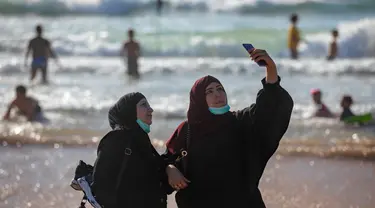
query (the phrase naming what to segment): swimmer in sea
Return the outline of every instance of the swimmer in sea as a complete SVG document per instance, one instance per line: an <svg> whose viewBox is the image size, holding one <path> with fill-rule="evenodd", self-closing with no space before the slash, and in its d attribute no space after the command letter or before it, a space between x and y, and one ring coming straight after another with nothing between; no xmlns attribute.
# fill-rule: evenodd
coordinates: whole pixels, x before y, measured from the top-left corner
<svg viewBox="0 0 375 208"><path fill-rule="evenodd" d="M37 25L36 30L37 36L29 41L26 54L25 57L25 65L27 68L27 63L28 57L30 52L32 52L32 58L33 56L31 67L30 81L33 81L35 77L38 70L42 71L42 83L46 84L47 83L48 83L47 77L48 59L50 56L56 60L57 63L57 57L51 47L51 43L46 39L42 37L42 35L43 29L41 25Z"/></svg>
<svg viewBox="0 0 375 208"><path fill-rule="evenodd" d="M333 40L330 44L329 49L329 53L327 59L328 60L332 60L336 58L338 54L338 48L337 41L338 35L339 35L337 30L332 30L332 34Z"/></svg>
<svg viewBox="0 0 375 208"><path fill-rule="evenodd" d="M340 121L342 121L347 124L365 125L366 124L374 124L374 118L371 112L369 113L368 113L357 115L352 112L351 107L354 103L353 98L349 95L344 95L341 100L340 104L342 108L342 111L340 115Z"/></svg>
<svg viewBox="0 0 375 208"><path fill-rule="evenodd" d="M331 118L335 116L331 113L331 112L322 101L321 99L322 93L320 90L321 89L312 89L310 93L312 97L314 103L316 107L316 109L313 115L315 117L324 117Z"/></svg>
<svg viewBox="0 0 375 208"><path fill-rule="evenodd" d="M350 95L344 95L342 98L342 99L340 104L342 108L342 111L340 115L340 120L342 121L347 118L353 116L355 116L355 114L351 111L351 107L353 103L353 99L352 98Z"/></svg>
<svg viewBox="0 0 375 208"><path fill-rule="evenodd" d="M131 29L129 29L128 32L128 41L124 44L122 49L121 51L121 55L123 58L126 54L127 64L127 74L132 77L135 78L139 78L140 76L138 69L138 59L140 56L140 47L139 43L135 40L134 39L134 31Z"/></svg>
<svg viewBox="0 0 375 208"><path fill-rule="evenodd" d="M294 59L298 59L298 46L300 41L300 37L299 30L297 26L298 19L298 15L296 14L292 14L290 18L291 24L288 31L288 47L290 51L291 58Z"/></svg>
<svg viewBox="0 0 375 208"><path fill-rule="evenodd" d="M26 95L27 91L26 87L22 85L18 85L16 88L16 95L15 99L11 102L6 113L3 118L5 120L9 120L10 118L10 114L12 109L16 107L18 110L18 114L26 117L28 121L39 121L43 118L42 114L42 110L37 100L33 98Z"/></svg>

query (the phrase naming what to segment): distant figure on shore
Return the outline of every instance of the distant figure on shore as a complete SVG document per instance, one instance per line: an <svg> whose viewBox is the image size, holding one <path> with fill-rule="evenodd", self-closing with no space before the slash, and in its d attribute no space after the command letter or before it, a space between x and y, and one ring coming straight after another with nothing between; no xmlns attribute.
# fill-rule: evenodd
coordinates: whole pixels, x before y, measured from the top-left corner
<svg viewBox="0 0 375 208"><path fill-rule="evenodd" d="M291 58L294 59L298 59L298 46L300 41L300 37L299 30L297 26L298 19L298 15L296 14L292 14L290 18L291 24L288 31L288 47L290 51Z"/></svg>
<svg viewBox="0 0 375 208"><path fill-rule="evenodd" d="M131 77L135 78L139 78L140 76L138 69L138 59L140 56L140 46L138 42L134 39L134 32L131 28L128 31L128 40L125 42L121 51L121 55L122 57L126 56L127 68L127 74Z"/></svg>
<svg viewBox="0 0 375 208"><path fill-rule="evenodd" d="M337 57L338 53L338 48L337 41L338 35L339 35L337 30L335 29L333 30L332 31L332 35L333 39L331 43L330 44L329 49L329 53L327 59L328 60L333 60Z"/></svg>
<svg viewBox="0 0 375 208"><path fill-rule="evenodd" d="M37 25L36 28L36 33L37 33L36 37L30 40L28 44L27 51L25 57L25 66L27 67L28 63L27 65L28 58L30 51L32 54L32 61L31 66L30 81L33 81L36 75L38 69L41 70L42 74L42 83L44 84L48 83L47 74L48 63L48 59L51 55L57 62L57 57L53 50L52 50L50 41L42 37L42 35L43 29L41 25Z"/></svg>
<svg viewBox="0 0 375 208"><path fill-rule="evenodd" d="M16 91L16 95L15 99L11 102L3 118L5 120L10 120L11 118L10 119L11 110L16 107L18 110L17 114L26 117L28 121L37 121L41 122L45 120L46 120L43 115L42 113L42 109L39 104L39 102L35 99L31 97L27 96L27 91L26 87L22 85L18 85L15 90Z"/></svg>
<svg viewBox="0 0 375 208"><path fill-rule="evenodd" d="M310 93L316 108L314 113L313 116L316 117L326 117L330 118L334 117L334 116L328 108L322 101L322 93L320 89L312 89Z"/></svg>
<svg viewBox="0 0 375 208"><path fill-rule="evenodd" d="M156 3L157 10L157 14L160 15L162 11L163 3L163 1L161 0L157 0L157 5Z"/></svg>

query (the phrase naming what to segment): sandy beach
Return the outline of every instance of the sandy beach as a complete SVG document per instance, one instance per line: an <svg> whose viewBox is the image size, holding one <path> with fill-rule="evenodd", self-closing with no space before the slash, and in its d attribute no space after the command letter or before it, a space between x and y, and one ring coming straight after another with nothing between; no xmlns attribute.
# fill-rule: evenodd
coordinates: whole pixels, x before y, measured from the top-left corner
<svg viewBox="0 0 375 208"><path fill-rule="evenodd" d="M268 208L298 208L302 207L311 208L375 208L375 163L371 161L364 161L352 159L326 159L317 157L283 156L276 154L270 161L262 178L260 187ZM0 185L0 208L52 208L65 208L78 207L82 193L72 189L69 185L77 160L82 159L92 162L95 157L95 148L47 146L49 147L33 145L18 147L14 145L0 148ZM172 194L168 202L168 208L176 207Z"/></svg>

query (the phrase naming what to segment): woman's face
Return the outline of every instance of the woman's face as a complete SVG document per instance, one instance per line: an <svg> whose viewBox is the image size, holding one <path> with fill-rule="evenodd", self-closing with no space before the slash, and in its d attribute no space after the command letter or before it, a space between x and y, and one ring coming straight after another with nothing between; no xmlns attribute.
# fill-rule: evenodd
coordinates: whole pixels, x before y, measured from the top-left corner
<svg viewBox="0 0 375 208"><path fill-rule="evenodd" d="M137 119L139 119L145 123L149 125L153 124L152 123L152 116L153 110L146 99L144 98L138 102L136 106L137 112Z"/></svg>
<svg viewBox="0 0 375 208"><path fill-rule="evenodd" d="M206 87L205 92L206 96L206 100L208 107L220 108L221 107L225 106L227 103L227 98L226 93L222 85L216 82L212 82Z"/></svg>

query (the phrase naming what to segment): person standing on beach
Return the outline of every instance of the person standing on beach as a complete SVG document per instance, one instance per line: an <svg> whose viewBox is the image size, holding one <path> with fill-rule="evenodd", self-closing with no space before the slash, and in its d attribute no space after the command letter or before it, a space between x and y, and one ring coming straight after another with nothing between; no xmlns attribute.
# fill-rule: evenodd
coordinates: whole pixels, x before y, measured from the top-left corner
<svg viewBox="0 0 375 208"><path fill-rule="evenodd" d="M265 50L253 49L249 52L252 59L256 62L262 60L266 62L266 76L262 81L263 88L257 94L256 103L236 112L231 112L226 92L219 80L211 76L205 76L197 80L191 89L189 107L186 120L179 125L166 144L167 148L166 152L163 156L167 158L177 158L174 163L167 166L166 171L168 175L169 184L177 191L175 197L178 208L200 208L207 207L218 208L239 207L266 208L258 187L260 179L268 161L278 147L280 141L288 127L293 107L293 100L287 91L281 87L276 65Z"/></svg>
<svg viewBox="0 0 375 208"><path fill-rule="evenodd" d="M135 78L139 78L140 76L138 66L138 59L140 56L140 52L141 52L139 43L134 39L134 30L129 28L128 33L128 38L127 42L125 42L122 48L120 53L122 57L126 56L127 68L127 74L131 77Z"/></svg>
<svg viewBox="0 0 375 208"><path fill-rule="evenodd" d="M290 51L290 55L292 59L298 59L298 48L300 41L300 37L299 30L297 26L298 19L298 15L296 14L292 14L290 18L291 24L288 31L288 47Z"/></svg>
<svg viewBox="0 0 375 208"><path fill-rule="evenodd" d="M329 53L327 59L328 60L333 60L337 57L338 53L338 48L337 41L338 35L339 35L337 30L335 29L336 30L332 30L332 35L333 41L330 43L329 48Z"/></svg>
<svg viewBox="0 0 375 208"><path fill-rule="evenodd" d="M36 33L37 33L36 37L30 40L28 44L27 51L25 55L25 67L27 67L27 63L28 57L31 51L33 57L31 66L30 81L33 81L36 75L38 69L41 70L42 74L42 83L46 84L48 81L47 77L48 57L50 56L54 58L57 62L57 57L54 51L52 50L50 41L42 37L42 35L43 29L41 25L37 25L36 28Z"/></svg>

